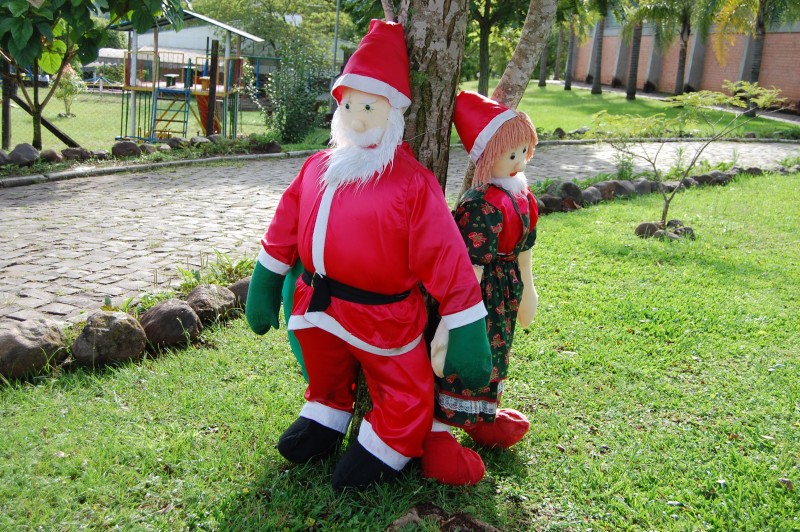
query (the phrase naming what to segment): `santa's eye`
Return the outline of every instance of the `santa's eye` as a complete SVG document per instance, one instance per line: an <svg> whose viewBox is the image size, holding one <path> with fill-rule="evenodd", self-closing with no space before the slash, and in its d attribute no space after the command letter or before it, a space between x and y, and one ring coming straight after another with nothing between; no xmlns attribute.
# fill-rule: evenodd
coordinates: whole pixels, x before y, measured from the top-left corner
<svg viewBox="0 0 800 532"><path fill-rule="evenodd" d="M527 153L527 148L524 148L522 151L523 154Z"/></svg>
<svg viewBox="0 0 800 532"><path fill-rule="evenodd" d="M348 103L345 104L345 109L348 110L350 109L350 104Z"/></svg>
<svg viewBox="0 0 800 532"><path fill-rule="evenodd" d="M366 104L364 108L367 112L371 111L371 109L372 109L370 104Z"/></svg>

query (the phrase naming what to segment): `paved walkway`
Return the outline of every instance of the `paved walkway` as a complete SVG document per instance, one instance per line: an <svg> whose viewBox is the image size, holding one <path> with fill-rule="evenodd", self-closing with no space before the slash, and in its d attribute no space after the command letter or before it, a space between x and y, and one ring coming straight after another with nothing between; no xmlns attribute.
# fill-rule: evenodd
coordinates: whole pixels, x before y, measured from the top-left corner
<svg viewBox="0 0 800 532"><path fill-rule="evenodd" d="M176 267L195 268L214 259L215 249L234 259L256 255L261 237L283 191L302 164L305 158L282 158L184 166L133 173L95 176L0 190L0 322L45 317L73 322L102 305L107 296L117 305L127 298L176 286L181 280ZM540 146L526 173L531 180L557 177L580 179L615 170L613 149L604 144L561 144ZM800 144L723 142L711 146L703 157L713 163L736 160L739 166L769 166L787 156L800 156ZM452 149L447 192L449 197L456 195L468 160L463 149ZM682 145L692 150L696 143L667 143L662 155L664 168L672 164L676 149Z"/></svg>

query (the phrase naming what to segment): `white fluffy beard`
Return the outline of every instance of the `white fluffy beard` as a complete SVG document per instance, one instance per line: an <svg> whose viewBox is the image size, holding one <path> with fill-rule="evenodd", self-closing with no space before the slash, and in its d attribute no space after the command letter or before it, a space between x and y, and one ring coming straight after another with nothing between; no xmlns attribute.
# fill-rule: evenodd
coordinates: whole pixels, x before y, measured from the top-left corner
<svg viewBox="0 0 800 532"><path fill-rule="evenodd" d="M376 173L378 178L393 159L397 146L401 143L404 130L404 115L399 109L391 108L389 114L386 130L380 136L380 129L374 128L363 133L357 133L343 126L338 108L334 113L331 130L332 138L330 144L332 148L327 160L327 169L321 180L327 185L339 186L354 183L360 186L370 181Z"/></svg>
<svg viewBox="0 0 800 532"><path fill-rule="evenodd" d="M490 182L508 191L516 196L527 194L528 186L527 179L524 173L519 172L513 176L507 177L493 177Z"/></svg>

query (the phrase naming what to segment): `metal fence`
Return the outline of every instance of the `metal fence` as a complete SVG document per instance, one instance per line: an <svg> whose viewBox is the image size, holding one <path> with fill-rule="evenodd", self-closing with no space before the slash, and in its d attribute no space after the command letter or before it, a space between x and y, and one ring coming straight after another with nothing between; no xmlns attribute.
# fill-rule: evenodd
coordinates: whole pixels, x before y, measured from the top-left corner
<svg viewBox="0 0 800 532"><path fill-rule="evenodd" d="M64 102L54 97L49 100L42 114L43 118L82 147L92 150L110 150L116 140L129 134L127 123L127 106L129 93L105 84L94 83L87 90L78 94L71 106L68 116ZM19 105L12 100L10 114L10 141L6 151L21 143L31 143L33 139L33 121L31 116ZM235 135L247 135L251 133L264 133L266 129L260 112L251 106L243 106L238 112ZM204 128L198 118L202 114L197 108L197 101L192 101L192 112L186 115L186 136L203 135ZM52 133L43 124L42 131L42 148L59 151L68 145ZM48 88L40 87L40 98L44 98L43 93ZM21 89L17 89L17 95L24 100ZM30 94L32 87L26 87Z"/></svg>

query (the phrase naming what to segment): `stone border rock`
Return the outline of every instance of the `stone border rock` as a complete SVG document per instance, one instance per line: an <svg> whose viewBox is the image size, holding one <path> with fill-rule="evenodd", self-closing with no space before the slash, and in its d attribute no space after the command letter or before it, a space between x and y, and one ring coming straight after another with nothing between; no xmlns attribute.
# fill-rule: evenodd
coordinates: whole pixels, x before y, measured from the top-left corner
<svg viewBox="0 0 800 532"><path fill-rule="evenodd" d="M129 140L122 140L115 143L110 154L105 150L90 151L83 148L65 148L59 154L53 150L39 151L29 144L18 144L8 156L0 149L0 165L32 166L39 158L51 162L60 162L66 160L86 161L90 159L108 160L112 157L135 157L156 152L195 147L202 144L219 143L219 135L212 135L208 137L195 137L188 139L173 137L157 147L147 143L138 144ZM266 158L280 158L310 155L319 150L311 150L282 152L279 144L273 142L274 146L270 145L265 153L218 156L147 163L122 164L114 166L81 166L58 172L0 178L0 188L8 188L89 176L141 171L174 166L180 166L203 163L239 160L252 160Z"/></svg>
<svg viewBox="0 0 800 532"><path fill-rule="evenodd" d="M10 379L26 378L68 363L89 367L104 366L142 358L147 350L156 355L164 348L186 346L197 338L203 328L213 323L222 322L234 316L244 308L250 277L232 283L231 289L217 285L201 285L194 288L184 300L173 298L161 302L145 312L139 319L123 311L100 310L90 314L76 339L68 346L63 324L48 319L28 320L0 329L0 376Z"/></svg>
<svg viewBox="0 0 800 532"><path fill-rule="evenodd" d="M81 167L55 172L24 176L15 176L0 178L0 188L6 188L58 181L68 179L98 175L143 171L168 167L221 162L256 160L274 158L306 157L321 150L299 150L286 152L230 155L136 164L122 164L115 166L93 166ZM557 145L580 145L604 143L614 139L574 139L570 140L543 140L539 142L538 146ZM800 140L782 139L752 139L735 138L731 139L722 139L728 142L800 144ZM702 142L708 140L704 138L669 138L665 139L638 139L656 142ZM181 147L190 144L189 140L176 137L158 148L173 146ZM0 149L0 165L8 163L8 158ZM464 148L460 143L451 144L451 148ZM213 136L206 137L213 142L219 142L214 140ZM71 159L75 157L65 157L65 159ZM66 148L62 153L71 148Z"/></svg>
<svg viewBox="0 0 800 532"><path fill-rule="evenodd" d="M702 186L725 185L736 175L743 174L759 175L769 172L784 174L800 172L800 163L791 168L786 168L780 165L770 168L751 167L747 168L734 167L724 172L717 170L688 177L680 181L657 182L641 177L631 180L607 180L594 183L582 190L572 180L552 180L545 193L537 197L539 215L546 215L555 212L569 212L604 201L663 191L670 193L677 188L686 189Z"/></svg>

